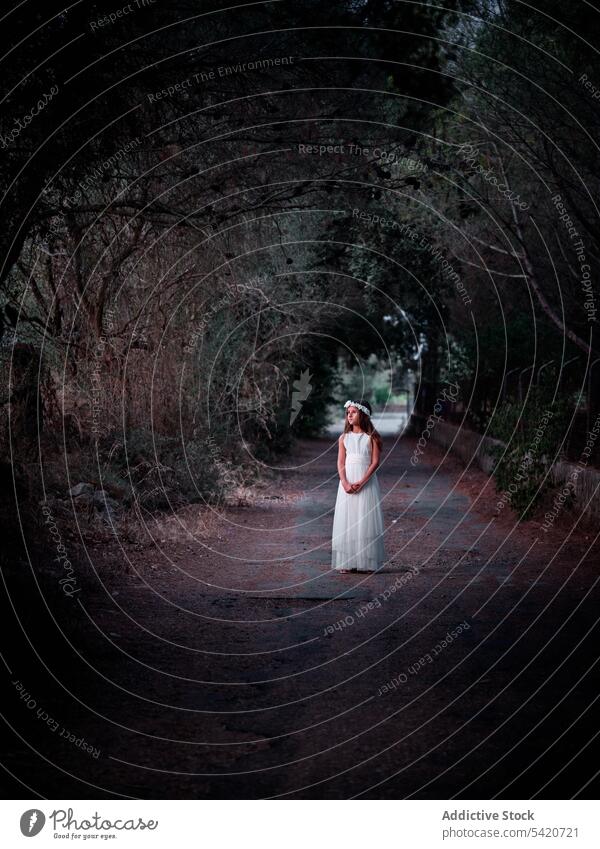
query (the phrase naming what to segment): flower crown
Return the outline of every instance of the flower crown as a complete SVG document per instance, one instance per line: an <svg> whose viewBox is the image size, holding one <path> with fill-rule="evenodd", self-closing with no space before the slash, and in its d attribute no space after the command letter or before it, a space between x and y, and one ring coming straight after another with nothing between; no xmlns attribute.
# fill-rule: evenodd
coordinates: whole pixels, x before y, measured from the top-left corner
<svg viewBox="0 0 600 849"><path fill-rule="evenodd" d="M353 406L360 410L369 416L371 415L367 407L360 403L348 399L344 405L345 410L348 406Z"/></svg>

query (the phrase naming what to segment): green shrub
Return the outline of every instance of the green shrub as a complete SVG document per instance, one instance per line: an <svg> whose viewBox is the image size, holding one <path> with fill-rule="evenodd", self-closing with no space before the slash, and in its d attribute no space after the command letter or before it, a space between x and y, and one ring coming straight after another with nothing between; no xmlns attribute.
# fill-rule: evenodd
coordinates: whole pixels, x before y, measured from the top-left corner
<svg viewBox="0 0 600 849"><path fill-rule="evenodd" d="M136 501L146 509L151 510L179 506L200 501L211 502L220 498L229 480L223 473L223 462L217 447L208 440L188 440L183 445L180 438L159 436L149 431L134 429L127 435L126 440L103 446L104 452L99 446L99 454L104 457L102 469L102 478L111 484L125 486L129 491L129 501Z"/></svg>
<svg viewBox="0 0 600 849"><path fill-rule="evenodd" d="M496 412L490 422L490 435L503 442L504 446L495 446L490 450L496 460L493 472L497 491L502 497L502 503L509 503L522 519L529 517L550 485L549 471L553 463L559 458L572 415L572 406L568 400L552 398L549 389L536 389L531 391L525 404L507 402Z"/></svg>

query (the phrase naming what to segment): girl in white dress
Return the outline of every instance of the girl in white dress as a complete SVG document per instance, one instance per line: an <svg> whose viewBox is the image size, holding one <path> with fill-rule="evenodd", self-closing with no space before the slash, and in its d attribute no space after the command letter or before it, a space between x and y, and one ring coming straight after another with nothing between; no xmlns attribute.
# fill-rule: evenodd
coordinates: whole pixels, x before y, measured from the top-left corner
<svg viewBox="0 0 600 849"><path fill-rule="evenodd" d="M341 572L362 571L374 571L382 567L385 559L383 517L381 505L379 484L376 474L380 459L382 440L371 421L371 405L365 401L357 402L349 400L345 403L346 419L344 430L338 441L338 471L340 479L334 513L332 539L332 567Z"/></svg>

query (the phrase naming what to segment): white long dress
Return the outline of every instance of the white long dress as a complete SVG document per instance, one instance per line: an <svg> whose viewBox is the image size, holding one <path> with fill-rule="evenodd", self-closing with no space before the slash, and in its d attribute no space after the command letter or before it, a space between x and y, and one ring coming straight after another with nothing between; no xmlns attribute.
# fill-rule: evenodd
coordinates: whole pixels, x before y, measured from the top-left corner
<svg viewBox="0 0 600 849"><path fill-rule="evenodd" d="M361 490L357 493L346 493L340 480L337 495L333 522L332 543L332 566L336 569L355 569L359 571L375 571L384 564L385 557L383 515L381 506L380 485L375 471ZM369 435L364 433L355 433L350 431L344 435L344 443L346 450L345 472L349 483L356 483L363 477L371 462L371 441Z"/></svg>

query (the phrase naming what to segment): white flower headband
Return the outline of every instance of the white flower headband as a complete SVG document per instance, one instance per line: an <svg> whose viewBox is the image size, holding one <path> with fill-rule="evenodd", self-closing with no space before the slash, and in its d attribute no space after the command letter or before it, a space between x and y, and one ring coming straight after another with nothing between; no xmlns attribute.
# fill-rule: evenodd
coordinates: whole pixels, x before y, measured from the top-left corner
<svg viewBox="0 0 600 849"><path fill-rule="evenodd" d="M367 407L357 402L349 400L344 404L344 408L348 408L349 406L353 406L360 410L369 416L371 415Z"/></svg>

